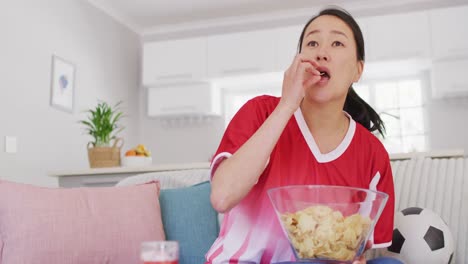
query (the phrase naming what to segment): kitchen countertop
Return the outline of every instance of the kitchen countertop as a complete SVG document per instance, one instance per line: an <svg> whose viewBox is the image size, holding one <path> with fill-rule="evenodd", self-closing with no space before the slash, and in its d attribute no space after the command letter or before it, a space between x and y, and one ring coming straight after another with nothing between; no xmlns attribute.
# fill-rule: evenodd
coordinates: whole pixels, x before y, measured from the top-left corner
<svg viewBox="0 0 468 264"><path fill-rule="evenodd" d="M198 169L210 169L210 162L197 162L195 163L184 163L164 164L136 167L131 166L125 167L92 168L71 170L63 170L50 172L48 176L55 177L66 177L70 176L91 175L100 175L117 174L140 173L150 172L165 171L179 170Z"/></svg>

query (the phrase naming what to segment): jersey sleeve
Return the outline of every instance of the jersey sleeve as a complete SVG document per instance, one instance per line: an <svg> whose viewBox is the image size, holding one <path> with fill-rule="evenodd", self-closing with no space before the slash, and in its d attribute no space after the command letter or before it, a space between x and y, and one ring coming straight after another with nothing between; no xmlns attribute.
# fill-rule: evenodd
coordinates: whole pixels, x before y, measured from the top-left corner
<svg viewBox="0 0 468 264"><path fill-rule="evenodd" d="M233 117L225 131L218 148L211 162L211 176L213 176L217 167L224 159L228 158L236 152L258 129L263 123L268 116L268 112L264 108L261 103L261 96L250 100L240 108L240 109Z"/></svg>
<svg viewBox="0 0 468 264"><path fill-rule="evenodd" d="M389 197L377 223L374 229L373 240L373 248L382 248L387 247L391 245L392 241L394 222L395 203L394 184L392 172L389 158L388 154L385 150L384 153L378 156L377 160L376 173L376 177L374 177L376 185L376 190L386 193ZM373 184L371 181L371 190Z"/></svg>

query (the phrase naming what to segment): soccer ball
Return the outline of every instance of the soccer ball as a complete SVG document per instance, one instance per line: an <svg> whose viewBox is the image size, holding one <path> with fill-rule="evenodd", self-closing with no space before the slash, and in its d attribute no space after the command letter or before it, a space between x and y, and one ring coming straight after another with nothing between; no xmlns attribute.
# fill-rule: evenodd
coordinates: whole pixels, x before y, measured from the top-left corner
<svg viewBox="0 0 468 264"><path fill-rule="evenodd" d="M454 248L454 240L449 228L439 215L428 209L415 207L409 207L396 214L395 219L395 227L393 231L393 238L392 245L384 251L384 255L396 258L408 264L418 263L433 264L449 264L453 262Z"/></svg>

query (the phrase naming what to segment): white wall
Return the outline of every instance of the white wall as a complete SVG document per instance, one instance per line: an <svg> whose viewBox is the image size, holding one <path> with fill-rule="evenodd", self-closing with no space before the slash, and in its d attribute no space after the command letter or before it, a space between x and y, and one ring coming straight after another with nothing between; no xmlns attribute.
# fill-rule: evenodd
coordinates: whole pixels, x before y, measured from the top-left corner
<svg viewBox="0 0 468 264"><path fill-rule="evenodd" d="M50 171L88 167L86 143L92 139L85 134L77 121L85 117L82 111L94 106L99 99L114 103L123 99L126 117L124 123L126 129L120 134L126 141L125 147L136 144L139 131L138 127L139 111L137 107L140 65L140 37L84 1L76 0L58 0L36 1L18 0L20 1L1 1L0 7L0 178L19 182L23 182L46 186L57 186L57 180L46 175ZM75 113L67 113L51 107L49 103L50 95L51 57L53 53L74 63L76 67L75 98ZM18 152L14 154L4 152L4 136L16 136L18 141Z"/></svg>

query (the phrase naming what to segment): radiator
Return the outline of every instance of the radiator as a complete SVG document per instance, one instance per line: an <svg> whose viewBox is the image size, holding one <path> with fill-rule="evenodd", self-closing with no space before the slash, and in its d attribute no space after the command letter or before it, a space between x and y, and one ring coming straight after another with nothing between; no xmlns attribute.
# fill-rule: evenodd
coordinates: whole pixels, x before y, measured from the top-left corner
<svg viewBox="0 0 468 264"><path fill-rule="evenodd" d="M460 264L468 264L468 184L468 158L440 158L421 157L411 159L391 161L392 170L395 184L395 205L396 211L412 206L428 208L440 215L445 221L451 229L455 242L455 263ZM373 257L381 254L378 252L371 252L368 257Z"/></svg>

